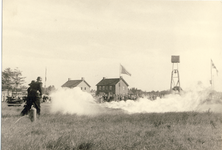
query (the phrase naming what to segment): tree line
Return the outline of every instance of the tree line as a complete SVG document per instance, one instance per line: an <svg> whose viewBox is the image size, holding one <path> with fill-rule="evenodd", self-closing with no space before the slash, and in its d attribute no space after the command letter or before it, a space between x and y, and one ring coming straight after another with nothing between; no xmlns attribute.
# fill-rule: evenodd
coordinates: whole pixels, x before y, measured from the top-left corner
<svg viewBox="0 0 222 150"><path fill-rule="evenodd" d="M2 90L8 90L8 92L10 91L15 92L16 92L16 93L20 91L22 87L21 86L25 83L24 79L26 78L22 76L22 72L17 68L16 67L13 71L11 68L7 68L3 71L2 72Z"/></svg>
<svg viewBox="0 0 222 150"><path fill-rule="evenodd" d="M13 93L21 92L23 88L24 89L27 89L27 87L22 85L25 83L25 80L23 79L27 78L22 75L22 71L17 68L13 69L9 68L7 68L3 71L2 72L2 89L3 91L6 90L9 92L10 91ZM129 90L129 94L136 95L140 97L147 96L156 96L161 97L167 94L169 94L170 91L166 90L162 91L149 91L151 92L144 91L140 89L134 87L130 89ZM56 90L54 86L55 85L51 85L45 88L43 86L43 90L45 94L49 95L52 91Z"/></svg>
<svg viewBox="0 0 222 150"><path fill-rule="evenodd" d="M29 88L23 85L25 82L25 80L23 79L27 78L22 75L22 71L17 68L13 69L9 68L6 68L6 69L2 71L2 91L6 91L5 90L8 92L8 96L10 91L11 92L17 94L17 92L22 92L24 89L26 92L26 89ZM46 88L43 87L43 93L49 95L52 91L56 90L55 89L54 85L51 85Z"/></svg>
<svg viewBox="0 0 222 150"><path fill-rule="evenodd" d="M150 99L156 99L156 97L160 97L160 98L166 95L171 93L170 90L156 91L144 91L140 89L135 88L135 87L131 88L129 90L130 95L131 94L139 96L137 97L142 97L147 96L145 97L150 97Z"/></svg>

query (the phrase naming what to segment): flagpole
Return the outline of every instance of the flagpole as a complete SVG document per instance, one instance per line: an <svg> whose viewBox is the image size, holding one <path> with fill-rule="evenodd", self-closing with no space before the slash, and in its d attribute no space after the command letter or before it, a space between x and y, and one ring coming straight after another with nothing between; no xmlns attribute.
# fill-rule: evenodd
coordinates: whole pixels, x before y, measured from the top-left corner
<svg viewBox="0 0 222 150"><path fill-rule="evenodd" d="M121 63L119 66L119 76L120 78L121 67Z"/></svg>
<svg viewBox="0 0 222 150"><path fill-rule="evenodd" d="M213 69L216 69L217 71L217 69L214 64L211 58L211 88L213 91L214 87L214 80Z"/></svg>
<svg viewBox="0 0 222 150"><path fill-rule="evenodd" d="M120 95L120 81L121 69L121 63L119 66L119 97Z"/></svg>
<svg viewBox="0 0 222 150"><path fill-rule="evenodd" d="M46 86L47 74L47 68L45 68L45 95L47 92Z"/></svg>
<svg viewBox="0 0 222 150"><path fill-rule="evenodd" d="M210 69L211 81L210 79L211 89L212 87L212 59L210 62Z"/></svg>

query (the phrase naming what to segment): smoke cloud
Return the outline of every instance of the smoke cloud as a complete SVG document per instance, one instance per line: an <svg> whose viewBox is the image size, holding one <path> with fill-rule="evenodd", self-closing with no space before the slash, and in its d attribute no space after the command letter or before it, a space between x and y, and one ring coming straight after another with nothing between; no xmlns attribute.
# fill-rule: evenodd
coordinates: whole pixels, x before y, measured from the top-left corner
<svg viewBox="0 0 222 150"><path fill-rule="evenodd" d="M209 110L213 112L222 112L222 102L220 101L216 101L210 100L203 96L206 94L204 93L187 92L180 95L178 94L172 94L160 99L160 98L155 99L157 100L150 100L146 98L139 98L138 100L134 101L130 100L117 102L104 103L105 106L109 108L113 108L118 109L116 108L122 109L127 112L130 113L149 113L156 112L154 113L174 112L197 111L198 112L209 111ZM198 94L203 94L201 95Z"/></svg>
<svg viewBox="0 0 222 150"><path fill-rule="evenodd" d="M67 114L87 115L92 115L101 113L102 110L103 112L103 108L97 104L91 94L84 92L79 88L67 89L69 88L60 88L54 93L50 95L52 100L51 108L51 112L53 113L60 112L65 114L69 113Z"/></svg>
<svg viewBox="0 0 222 150"><path fill-rule="evenodd" d="M93 115L105 113L109 110L119 109L126 113L149 113L156 112L154 113L175 112L195 111L200 112L207 111L218 112L222 113L222 101L221 97L217 96L211 95L211 90L198 86L194 88L196 90L189 90L180 94L171 94L166 96L162 98L158 98L155 100L151 100L147 98L140 98L137 100L116 101L100 103L97 103L97 100L92 97L90 93L84 92L79 88L67 89L60 89L51 95L52 101L51 108L51 112L54 113L58 112L65 113L81 115Z"/></svg>

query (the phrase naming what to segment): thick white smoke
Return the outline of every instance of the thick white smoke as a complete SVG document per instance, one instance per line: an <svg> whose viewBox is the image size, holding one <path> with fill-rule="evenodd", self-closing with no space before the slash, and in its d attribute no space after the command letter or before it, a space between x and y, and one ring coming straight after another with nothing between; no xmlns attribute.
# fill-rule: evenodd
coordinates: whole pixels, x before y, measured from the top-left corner
<svg viewBox="0 0 222 150"><path fill-rule="evenodd" d="M62 88L60 89L59 89L54 93L50 95L52 100L51 108L51 112L54 113L58 112L71 114L84 115L92 115L100 113L103 109L102 107L97 104L91 94L84 92L79 88L67 89L69 88Z"/></svg>
<svg viewBox="0 0 222 150"><path fill-rule="evenodd" d="M172 94L168 95L163 98L158 98L154 101L147 98L139 98L138 100L134 101L130 100L117 102L103 103L104 106L109 108L122 109L127 112L130 113L150 113L154 112L158 113L171 112L178 112L193 111L202 112L206 111L217 112L222 112L222 99L213 95L211 97L210 93L212 92L209 88L204 88L202 84L200 84L192 86L190 90L186 90L186 92L182 92L179 94Z"/></svg>
<svg viewBox="0 0 222 150"><path fill-rule="evenodd" d="M144 113L161 112L159 113L166 112L179 112L192 111L196 111L200 112L209 110L215 112L221 112L222 108L222 107L221 103L215 103L217 102L210 103L205 100L207 99L202 99L203 97L199 95L198 94L198 93L189 92L184 94L180 94L182 95L176 94L172 94L160 99L161 98L157 98L157 99L153 101L146 98L139 98L138 100L134 101L130 100L117 102L104 103L104 106L109 108L122 109L129 113Z"/></svg>
<svg viewBox="0 0 222 150"><path fill-rule="evenodd" d="M59 112L72 114L85 115L91 115L100 114L106 112L106 110L115 109L122 110L127 113L144 113L161 112L159 113L166 112L174 112L195 111L202 112L204 111L221 112L222 104L222 100L217 98L212 98L210 95L210 90L198 86L194 88L194 90L187 91L180 94L172 94L168 95L163 98L158 98L152 101L146 98L139 98L138 100L116 101L101 103L97 103L95 99L89 93L81 91L81 88L67 89L59 89L58 91L51 95L52 101L51 112Z"/></svg>

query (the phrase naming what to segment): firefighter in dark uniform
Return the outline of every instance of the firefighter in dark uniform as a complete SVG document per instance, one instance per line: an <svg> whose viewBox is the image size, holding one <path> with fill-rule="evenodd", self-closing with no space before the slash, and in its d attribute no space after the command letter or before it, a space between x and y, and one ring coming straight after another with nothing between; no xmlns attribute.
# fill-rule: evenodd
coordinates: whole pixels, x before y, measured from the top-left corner
<svg viewBox="0 0 222 150"><path fill-rule="evenodd" d="M42 78L40 77L38 77L36 82L31 86L30 97L33 105L36 109L37 110L37 114L40 115L40 103L42 95Z"/></svg>
<svg viewBox="0 0 222 150"><path fill-rule="evenodd" d="M27 112L31 109L32 103L32 99L31 101L30 93L32 86L35 82L33 79L29 85L30 86L27 90L27 95L25 108L22 110L21 115L23 116L27 114L29 113Z"/></svg>

